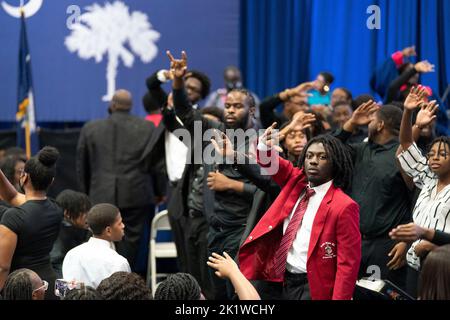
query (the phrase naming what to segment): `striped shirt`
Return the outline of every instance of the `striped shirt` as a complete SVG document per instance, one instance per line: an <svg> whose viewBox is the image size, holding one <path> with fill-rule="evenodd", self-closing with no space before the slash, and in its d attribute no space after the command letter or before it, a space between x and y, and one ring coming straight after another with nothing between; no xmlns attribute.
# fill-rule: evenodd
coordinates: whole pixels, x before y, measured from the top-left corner
<svg viewBox="0 0 450 320"><path fill-rule="evenodd" d="M433 173L428 165L428 161L422 154L414 142L407 150L402 152L398 157L403 170L413 179L415 184L421 191L413 211L413 219L415 223L422 227L450 233L450 185L447 186L437 194L437 188L438 180L437 176ZM414 253L415 246L422 240L417 240L412 245L407 254L407 264L418 271L420 267L420 258Z"/></svg>

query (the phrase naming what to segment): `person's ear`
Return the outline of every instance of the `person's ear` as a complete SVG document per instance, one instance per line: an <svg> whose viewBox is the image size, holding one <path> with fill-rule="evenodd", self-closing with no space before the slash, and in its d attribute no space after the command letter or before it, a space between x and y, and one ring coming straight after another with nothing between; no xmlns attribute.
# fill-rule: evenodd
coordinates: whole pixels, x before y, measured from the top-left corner
<svg viewBox="0 0 450 320"><path fill-rule="evenodd" d="M378 124L378 128L377 128L379 132L383 131L383 130L385 127L385 123L384 121L380 121Z"/></svg>
<svg viewBox="0 0 450 320"><path fill-rule="evenodd" d="M38 291L33 291L32 294L31 300L38 300Z"/></svg>
<svg viewBox="0 0 450 320"><path fill-rule="evenodd" d="M111 235L111 227L109 226L108 225L105 229L105 231L108 236Z"/></svg>

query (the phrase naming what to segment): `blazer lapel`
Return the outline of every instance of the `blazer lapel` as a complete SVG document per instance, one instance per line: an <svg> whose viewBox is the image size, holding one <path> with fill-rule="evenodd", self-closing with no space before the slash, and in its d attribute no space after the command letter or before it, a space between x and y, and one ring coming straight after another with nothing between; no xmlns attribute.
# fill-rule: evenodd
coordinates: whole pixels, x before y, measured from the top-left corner
<svg viewBox="0 0 450 320"><path fill-rule="evenodd" d="M330 204L334 194L336 188L332 184L324 198L321 203L314 220L311 232L310 241L308 251L308 261L313 251L323 230L330 208Z"/></svg>

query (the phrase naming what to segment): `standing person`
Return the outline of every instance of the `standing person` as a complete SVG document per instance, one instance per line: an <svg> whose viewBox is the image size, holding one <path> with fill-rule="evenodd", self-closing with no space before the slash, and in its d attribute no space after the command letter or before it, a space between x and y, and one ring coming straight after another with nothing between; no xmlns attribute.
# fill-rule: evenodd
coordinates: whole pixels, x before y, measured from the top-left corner
<svg viewBox="0 0 450 320"><path fill-rule="evenodd" d="M50 260L50 252L58 235L59 230L63 217L63 210L52 200L47 197L47 191L54 179L56 172L56 162L59 156L58 151L52 147L44 147L38 154L27 161L19 183L25 194L18 193L0 170L0 196L13 206L5 212L0 222L0 289L2 288L9 273L20 268L27 268L33 270L53 288L56 277L56 274L52 268ZM46 292L46 299L56 299L52 289Z"/></svg>
<svg viewBox="0 0 450 320"><path fill-rule="evenodd" d="M318 136L310 140L306 146L300 160L300 168L296 168L287 160L274 156L273 148L275 136L272 125L260 139L258 146L258 160L261 164L262 152L267 152L267 157L271 161L263 166L271 166L275 160L280 165L272 178L282 188L281 193L247 238L241 248L239 254L240 269L246 278L254 280L258 279L273 282L283 282L283 298L291 300L351 299L356 282L361 255L361 240L359 230L359 209L357 204L342 191L350 184L352 165L351 158L340 141L329 135Z"/></svg>
<svg viewBox="0 0 450 320"><path fill-rule="evenodd" d="M227 95L231 90L244 88L241 72L236 66L227 66L224 70L224 75L223 73L225 88L220 88L210 94L207 98L205 103L205 107L209 107L213 106L224 110ZM257 106L259 105L259 99L255 93L251 92L251 94L253 97Z"/></svg>
<svg viewBox="0 0 450 320"><path fill-rule="evenodd" d="M87 218L87 222L93 234L89 241L78 246L70 250L66 255L63 262L62 270L64 279L70 281L74 280L96 288L102 280L119 271L127 272L131 272L130 267L126 259L115 251L114 242L120 241L124 235L124 226L120 212L118 208L110 204L96 204L89 212Z"/></svg>
<svg viewBox="0 0 450 320"><path fill-rule="evenodd" d="M215 252L227 251L233 258L237 253L241 237L245 229L246 221L252 205L253 196L257 187L229 164L220 164L208 162L204 157L200 159L203 166L202 178L202 196L195 198L202 201L202 211L208 223L208 256ZM228 95L224 111L224 123L218 123L203 117L199 111L194 109L186 96L184 85L184 77L187 67L187 56L183 51L181 60L175 60L172 55L168 52L171 63L171 72L174 76L173 87L173 96L176 115L180 118L186 128L194 139L194 144L199 140L201 144L198 155L193 155L197 158L203 155L205 150L214 148L209 142L203 143L202 138L204 133L209 129L215 128L221 130L229 129L230 132L249 130L245 132L245 136L235 148L240 151L247 153L250 145L256 138L256 131L251 129L253 125L252 121L255 111L255 103L252 96L247 90L241 89L232 90ZM214 299L228 299L234 293L232 286L225 281L214 276L213 272L209 270L214 287ZM200 125L202 137L196 135L195 125ZM199 261L206 266L206 261Z"/></svg>
<svg viewBox="0 0 450 320"><path fill-rule="evenodd" d="M177 262L179 270L183 272L189 272L189 268L188 264L189 254L185 247L186 223L186 218L183 214L182 199L180 199L182 179L189 151L185 144L179 140L162 121L156 129L150 144L146 149L143 157L147 168L157 168L160 174L163 175L168 184L167 191L167 207L172 233L177 250ZM146 85L148 90L146 99L161 109L167 106L173 107L173 102L172 95L167 93L162 89L162 85L170 81L173 77L169 71L164 69L156 72L146 79ZM210 90L210 80L204 73L197 71L189 71L185 76L184 86L187 93L187 98L196 110L200 101L206 98ZM181 121L178 117L177 122Z"/></svg>
<svg viewBox="0 0 450 320"><path fill-rule="evenodd" d="M423 110L428 116L428 122L434 121L437 108L436 101L424 104L422 97L426 96L426 89L418 87L412 90L405 102L405 106L400 133L400 142L402 151L398 158L403 169L407 174L413 178L416 185L421 191L413 211L413 221L421 227L447 233L450 233L450 210L448 206L450 199L450 139L446 137L439 137L433 141L426 157L423 156L413 139L412 114L414 109L424 105ZM411 284L417 285L418 272L427 253L437 246L424 239L418 239L412 243L407 255L408 269L408 279ZM417 294L412 286L413 294Z"/></svg>
<svg viewBox="0 0 450 320"><path fill-rule="evenodd" d="M411 221L411 190L413 186L409 178L398 167L395 155L399 145L398 138L402 113L401 109L395 106L387 105L379 107L372 101L368 101L356 109L352 116L337 133L337 137L343 141L347 140L358 127L368 125L369 141L356 144L349 145L353 154L354 168L352 180L352 187L349 194L360 206L360 230L362 237L362 257L359 277L373 276L373 272L382 279L387 279L404 288L406 280L405 257L407 249L407 243L390 240L389 233L394 227Z"/></svg>
<svg viewBox="0 0 450 320"><path fill-rule="evenodd" d="M88 194L93 204L104 203L111 203L120 208L126 228L124 240L117 245L118 252L127 258L133 269L144 224L149 223L154 211L152 204L152 198L153 189L151 176L143 170L141 159L145 149L149 143L154 131L154 124L130 114L132 106L132 96L127 90L118 90L114 95L109 107L111 115L106 119L89 122L82 128L77 149L77 171L80 184L83 192Z"/></svg>

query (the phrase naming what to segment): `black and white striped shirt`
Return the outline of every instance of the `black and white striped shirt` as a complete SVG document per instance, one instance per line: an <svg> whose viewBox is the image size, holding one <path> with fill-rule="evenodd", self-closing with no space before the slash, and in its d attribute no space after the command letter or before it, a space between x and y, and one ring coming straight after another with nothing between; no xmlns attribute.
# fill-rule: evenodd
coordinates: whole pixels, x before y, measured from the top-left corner
<svg viewBox="0 0 450 320"><path fill-rule="evenodd" d="M413 179L416 186L422 189L414 208L413 215L414 223L426 228L432 229L445 232L450 233L450 185L447 186L437 194L437 186L438 180L437 176L433 173L428 165L428 161L422 154L414 142L407 150L402 152L398 157L403 170ZM418 240L412 244L407 254L407 259L408 265L419 271L420 266L420 258L415 254L414 247L422 240Z"/></svg>

